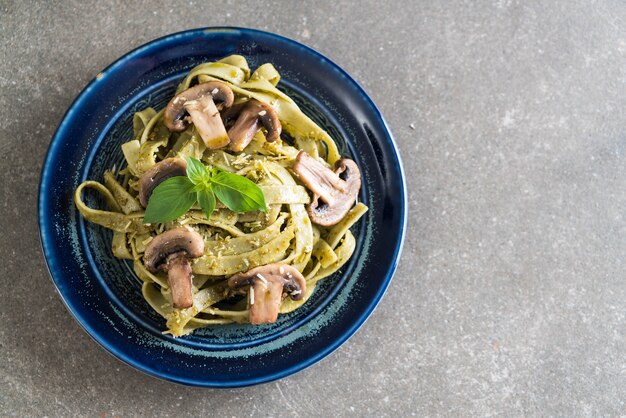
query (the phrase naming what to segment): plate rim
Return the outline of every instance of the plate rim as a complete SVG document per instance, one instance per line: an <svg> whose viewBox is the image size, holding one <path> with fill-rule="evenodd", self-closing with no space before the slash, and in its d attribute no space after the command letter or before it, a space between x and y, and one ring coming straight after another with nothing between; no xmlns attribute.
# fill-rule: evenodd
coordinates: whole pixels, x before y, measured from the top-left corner
<svg viewBox="0 0 626 418"><path fill-rule="evenodd" d="M408 203L406 180L401 154L390 128L379 109L360 83L335 62L311 47L285 36L271 32L257 29L232 26L211 26L194 28L171 33L155 38L136 47L123 54L102 70L78 93L63 115L50 141L40 170L37 205L39 240L48 275L67 310L84 331L109 355L143 373L170 382L191 386L213 388L230 388L243 387L272 382L297 373L319 362L334 352L358 331L372 314L386 293L398 267L406 236L407 213ZM353 321L351 326L316 354L305 358L291 367L257 377L225 382L205 380L186 379L164 372L159 373L147 367L140 361L134 359L115 349L114 345L79 318L64 296L54 275L49 246L51 245L44 235L49 223L44 205L46 191L43 187L46 174L51 168L51 162L53 151L63 136L63 132L70 116L93 87L103 79L103 75L119 64L130 59L145 48L153 47L172 38L211 31L215 32L229 32L236 31L251 35L259 34L296 47L327 63L341 74L348 82L353 84L381 124L390 143L399 173L401 197L400 202L400 236L389 264L388 273L382 282L379 290L365 311Z"/></svg>

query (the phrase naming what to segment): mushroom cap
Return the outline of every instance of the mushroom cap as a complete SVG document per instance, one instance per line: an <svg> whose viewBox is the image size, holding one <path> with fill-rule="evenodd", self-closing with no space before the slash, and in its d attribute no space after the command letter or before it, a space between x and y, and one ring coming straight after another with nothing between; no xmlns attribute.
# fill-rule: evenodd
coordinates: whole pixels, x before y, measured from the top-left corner
<svg viewBox="0 0 626 418"><path fill-rule="evenodd" d="M282 127L277 113L272 106L264 102L254 99L252 99L238 106L223 118L228 121L234 118L234 112L237 111L237 118L235 122L228 131L228 135L231 141L231 149L236 152L242 151L252 140L254 136L259 130L263 126L267 132L266 139L269 142L273 142L279 139L282 131Z"/></svg>
<svg viewBox="0 0 626 418"><path fill-rule="evenodd" d="M201 257L204 253L204 241L201 235L192 229L185 227L179 227L164 232L158 235L147 244L144 255L144 261L147 269L152 273L156 273L160 270L166 269L169 262L168 257L175 253L179 256L183 256L187 259Z"/></svg>
<svg viewBox="0 0 626 418"><path fill-rule="evenodd" d="M180 158L168 158L159 162L146 172L142 176L139 181L139 188L138 197L143 207L147 207L150 196L156 187L162 182L174 176L186 176L187 162Z"/></svg>
<svg viewBox="0 0 626 418"><path fill-rule="evenodd" d="M250 285L257 281L267 280L269 282L276 282L282 284L283 288L290 296L294 300L301 300L304 296L306 289L306 281L304 277L296 268L290 265L279 263L266 265L257 267L245 272L238 273L230 277L228 281L228 287L235 289Z"/></svg>
<svg viewBox="0 0 626 418"><path fill-rule="evenodd" d="M178 94L172 98L166 107L163 116L163 120L166 127L173 132L181 132L189 125L189 121L185 119L186 112L184 105L187 101L196 100L211 94L213 100L218 106L218 110L229 107L233 104L234 98L234 94L232 90L226 83L219 81L210 81L208 82L199 84L184 91Z"/></svg>
<svg viewBox="0 0 626 418"><path fill-rule="evenodd" d="M307 207L307 211L313 223L323 226L331 226L337 224L348 212L356 200L361 184L361 176L359 168L353 160L346 158L341 159L336 162L336 168L334 172L304 151L300 151L292 168L298 177L314 194L311 204Z"/></svg>

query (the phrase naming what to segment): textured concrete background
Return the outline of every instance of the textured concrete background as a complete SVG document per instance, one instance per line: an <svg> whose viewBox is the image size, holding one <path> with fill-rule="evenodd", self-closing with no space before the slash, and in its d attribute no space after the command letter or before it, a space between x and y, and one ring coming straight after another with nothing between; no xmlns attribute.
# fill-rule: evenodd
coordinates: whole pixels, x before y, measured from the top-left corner
<svg viewBox="0 0 626 418"><path fill-rule="evenodd" d="M626 6L623 2L551 1L429 2L405 1L386 7L379 1L329 2L139 2L76 1L37 3L0 0L0 192L2 203L0 246L2 261L0 317L0 414L20 416L148 416L152 415L261 416L501 416L545 415L578 416L622 415L626 413L626 218ZM304 372L278 382L247 389L218 391L180 387L143 375L106 354L80 328L65 309L49 280L40 250L36 220L37 177L51 136L65 111L84 85L109 63L132 48L169 32L209 25L237 25L268 30L302 41L336 61L363 85L383 111L400 145L408 178L410 205L407 240L400 268L381 306L357 335L332 356Z"/></svg>

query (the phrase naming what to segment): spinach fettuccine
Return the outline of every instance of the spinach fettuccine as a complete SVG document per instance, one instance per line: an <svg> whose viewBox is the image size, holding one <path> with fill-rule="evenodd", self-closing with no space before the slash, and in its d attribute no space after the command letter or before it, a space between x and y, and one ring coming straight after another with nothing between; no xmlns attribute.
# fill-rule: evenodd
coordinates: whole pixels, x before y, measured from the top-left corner
<svg viewBox="0 0 626 418"><path fill-rule="evenodd" d="M319 281L333 274L347 262L355 250L355 238L349 229L367 212L367 207L356 201L361 184L360 171L353 160L341 157L333 139L299 109L291 98L276 87L281 77L272 64L265 64L251 72L244 57L233 55L216 62L203 63L192 69L178 86L175 95L164 109L147 108L134 114L132 139L122 145L126 166L105 172L102 181L84 181L75 191L75 205L86 219L113 231L112 252L115 257L132 261L135 273L143 281L142 292L148 304L166 320L167 332L175 336L185 335L198 328L231 323L265 324L274 322L279 314L289 313L306 303ZM84 193L98 193L107 208L92 208L83 201Z"/></svg>

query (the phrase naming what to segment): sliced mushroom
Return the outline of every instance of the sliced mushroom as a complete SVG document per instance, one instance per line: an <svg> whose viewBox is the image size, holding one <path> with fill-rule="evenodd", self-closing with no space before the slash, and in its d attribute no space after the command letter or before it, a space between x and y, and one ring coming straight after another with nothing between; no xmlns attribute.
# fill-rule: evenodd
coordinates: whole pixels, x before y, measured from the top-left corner
<svg viewBox="0 0 626 418"><path fill-rule="evenodd" d="M231 289L237 289L250 285L250 310L249 319L251 324L263 324L274 323L277 319L282 298L284 293L288 295L294 300L301 300L306 290L306 281L300 272L292 266L278 263L257 267L244 273L238 273L229 278L228 284Z"/></svg>
<svg viewBox="0 0 626 418"><path fill-rule="evenodd" d="M162 182L174 176L185 176L187 165L186 161L180 158L168 158L158 163L142 175L139 181L139 190L138 197L143 207L147 207L150 196L156 187Z"/></svg>
<svg viewBox="0 0 626 418"><path fill-rule="evenodd" d="M163 119L166 126L171 132L182 132L189 124L189 120L186 116L185 104L190 101L197 100L207 96L210 97L213 102L217 104L216 108L219 110L230 107L233 103L234 99L234 94L231 88L225 83L218 81L209 81L190 88L178 94L172 98L166 107L164 112Z"/></svg>
<svg viewBox="0 0 626 418"><path fill-rule="evenodd" d="M189 228L181 227L169 230L158 235L147 244L144 259L146 267L152 273L163 271L167 272L174 307L179 309L191 307L193 303L192 292L192 280L191 259L204 255L204 241L199 233Z"/></svg>
<svg viewBox="0 0 626 418"><path fill-rule="evenodd" d="M361 185L361 177L359 169L353 160L345 158L338 161L334 172L322 163L302 150L298 155L292 170L314 195L307 209L312 222L322 226L331 226L337 224L346 214L355 202Z"/></svg>
<svg viewBox="0 0 626 418"><path fill-rule="evenodd" d="M273 142L280 138L282 127L277 114L271 105L255 99L252 99L233 109L239 111L235 122L228 132L231 143L230 147L232 151L239 152L243 150L252 140L262 126L267 131L266 138L267 142ZM233 117L232 111L225 119L229 119Z"/></svg>

